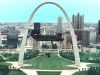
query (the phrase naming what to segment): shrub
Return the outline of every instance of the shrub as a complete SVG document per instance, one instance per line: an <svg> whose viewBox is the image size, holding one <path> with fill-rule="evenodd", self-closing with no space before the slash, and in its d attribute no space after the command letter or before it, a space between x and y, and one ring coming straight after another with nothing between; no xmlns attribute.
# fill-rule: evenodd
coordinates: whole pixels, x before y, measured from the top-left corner
<svg viewBox="0 0 100 75"><path fill-rule="evenodd" d="M95 53L85 52L81 52L79 53L80 57L80 61L85 62L98 63L100 63L100 53ZM72 61L76 60L74 58L74 53L72 52L62 52L61 50L60 55L64 58L70 60L74 60Z"/></svg>
<svg viewBox="0 0 100 75"><path fill-rule="evenodd" d="M72 52L60 52L60 55L64 58L68 59L69 60L73 60L74 61L75 60L74 55L74 53Z"/></svg>
<svg viewBox="0 0 100 75"><path fill-rule="evenodd" d="M24 60L28 60L36 57L39 53L39 51L37 50L32 50L34 51L30 50L32 51L27 51L24 55Z"/></svg>
<svg viewBox="0 0 100 75"><path fill-rule="evenodd" d="M7 59L7 61L18 61L18 58L19 54L12 54L12 56L9 56Z"/></svg>
<svg viewBox="0 0 100 75"><path fill-rule="evenodd" d="M88 75L100 75L100 68L96 67L90 67L90 69L88 71Z"/></svg>
<svg viewBox="0 0 100 75"><path fill-rule="evenodd" d="M39 53L39 51L37 50L29 50L25 53L24 54L24 60L28 60L33 58L37 56ZM6 54L2 54L7 58L6 61L18 61L19 54L17 54L5 53Z"/></svg>
<svg viewBox="0 0 100 75"><path fill-rule="evenodd" d="M5 60L1 55L0 58L0 62L4 62Z"/></svg>

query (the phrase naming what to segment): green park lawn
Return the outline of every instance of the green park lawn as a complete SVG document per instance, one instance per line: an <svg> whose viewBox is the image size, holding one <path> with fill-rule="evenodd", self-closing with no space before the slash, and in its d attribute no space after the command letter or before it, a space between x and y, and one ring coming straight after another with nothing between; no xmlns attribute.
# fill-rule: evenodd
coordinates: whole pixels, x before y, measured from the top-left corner
<svg viewBox="0 0 100 75"><path fill-rule="evenodd" d="M77 72L72 75L88 75L88 71L79 71L81 72Z"/></svg>
<svg viewBox="0 0 100 75"><path fill-rule="evenodd" d="M0 75L28 75L26 74L21 71L16 71L12 70L7 73L3 73L2 71L0 71Z"/></svg>
<svg viewBox="0 0 100 75"><path fill-rule="evenodd" d="M53 72L49 71L37 71L38 75L60 75L61 72L55 72L51 71Z"/></svg>
<svg viewBox="0 0 100 75"><path fill-rule="evenodd" d="M2 65L11 66L12 64L11 63L1 62L0 61L0 65Z"/></svg>
<svg viewBox="0 0 100 75"><path fill-rule="evenodd" d="M28 75L20 71L11 71L6 75Z"/></svg>
<svg viewBox="0 0 100 75"><path fill-rule="evenodd" d="M75 67L70 67L66 66L69 65L74 64L74 62L66 60L63 59L57 56L57 54L52 53L50 58L49 59L46 55L42 55L35 59L26 61L25 60L24 64L30 64L33 66L25 66L21 68L25 68L32 69L47 70L65 70L74 69L78 69Z"/></svg>
<svg viewBox="0 0 100 75"><path fill-rule="evenodd" d="M26 75L26 74L19 70L8 70L0 68L0 75ZM7 66L11 66L12 64L4 62L0 62L0 67L5 66L3 67Z"/></svg>
<svg viewBox="0 0 100 75"><path fill-rule="evenodd" d="M95 63L91 64L86 65L89 67L100 67L100 63Z"/></svg>

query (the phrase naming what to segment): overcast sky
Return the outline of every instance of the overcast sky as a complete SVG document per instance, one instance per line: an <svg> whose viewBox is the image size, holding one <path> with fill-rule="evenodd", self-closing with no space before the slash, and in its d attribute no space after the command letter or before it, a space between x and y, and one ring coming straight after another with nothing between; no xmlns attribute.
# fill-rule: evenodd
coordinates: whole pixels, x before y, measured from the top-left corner
<svg viewBox="0 0 100 75"><path fill-rule="evenodd" d="M66 11L70 19L71 20L72 20L72 16L73 14L77 14L78 12L82 15L84 15L85 21L86 22L97 22L100 18L100 0L0 0L0 22L27 22L30 15L33 12L34 8L35 8L40 4L44 2L51 1L49 2L54 2L60 4ZM33 21L48 22L48 21L51 22L56 22L58 16L62 16L65 23L66 20L63 14L60 10L59 8L58 8L54 5L48 4L50 5L45 5L40 8L37 12L33 19Z"/></svg>

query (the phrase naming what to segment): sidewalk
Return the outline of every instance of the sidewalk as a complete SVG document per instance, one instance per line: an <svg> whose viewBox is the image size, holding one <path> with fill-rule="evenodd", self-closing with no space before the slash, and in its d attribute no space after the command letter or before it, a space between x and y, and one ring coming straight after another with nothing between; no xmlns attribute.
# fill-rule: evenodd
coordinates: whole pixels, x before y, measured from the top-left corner
<svg viewBox="0 0 100 75"><path fill-rule="evenodd" d="M22 71L28 75L38 75L36 71L37 70L27 69L21 69Z"/></svg>
<svg viewBox="0 0 100 75"><path fill-rule="evenodd" d="M78 71L79 70L64 70L66 71L62 71L60 75L71 75Z"/></svg>
<svg viewBox="0 0 100 75"><path fill-rule="evenodd" d="M31 69L19 69L21 70L28 75L38 75L36 71ZM18 62L8 62L6 63L11 63L12 65L13 66L17 68L20 68L20 66L18 66Z"/></svg>

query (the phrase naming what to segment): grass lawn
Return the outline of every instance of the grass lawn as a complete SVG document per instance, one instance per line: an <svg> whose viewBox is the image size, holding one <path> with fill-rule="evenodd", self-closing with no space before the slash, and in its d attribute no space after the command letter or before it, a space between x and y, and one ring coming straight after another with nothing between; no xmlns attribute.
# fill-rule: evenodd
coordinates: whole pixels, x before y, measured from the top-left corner
<svg viewBox="0 0 100 75"><path fill-rule="evenodd" d="M92 64L89 64L86 66L91 67L100 67L100 63L96 63Z"/></svg>
<svg viewBox="0 0 100 75"><path fill-rule="evenodd" d="M0 65L2 65L11 66L12 64L11 63L1 62L0 61Z"/></svg>
<svg viewBox="0 0 100 75"><path fill-rule="evenodd" d="M0 75L3 75L1 71L0 70Z"/></svg>
<svg viewBox="0 0 100 75"><path fill-rule="evenodd" d="M60 75L61 72L56 72L44 71L37 71L38 75Z"/></svg>
<svg viewBox="0 0 100 75"><path fill-rule="evenodd" d="M88 75L87 71L79 71L81 72L77 72L72 75Z"/></svg>
<svg viewBox="0 0 100 75"><path fill-rule="evenodd" d="M48 70L63 70L74 69L78 69L75 67L69 67L65 65L70 65L75 63L67 60L65 60L57 56L57 54L51 54L51 56L49 59L46 55L42 55L36 59L31 60L27 61L25 61L25 64L30 64L33 66L25 66L22 68L30 68L35 69Z"/></svg>
<svg viewBox="0 0 100 75"><path fill-rule="evenodd" d="M10 71L8 74L4 74L7 75L28 75L26 74L21 71L12 71L14 70ZM2 73L4 72L0 71L0 75L5 75Z"/></svg>
<svg viewBox="0 0 100 75"><path fill-rule="evenodd" d="M11 71L7 74L10 75L28 75L20 71Z"/></svg>

